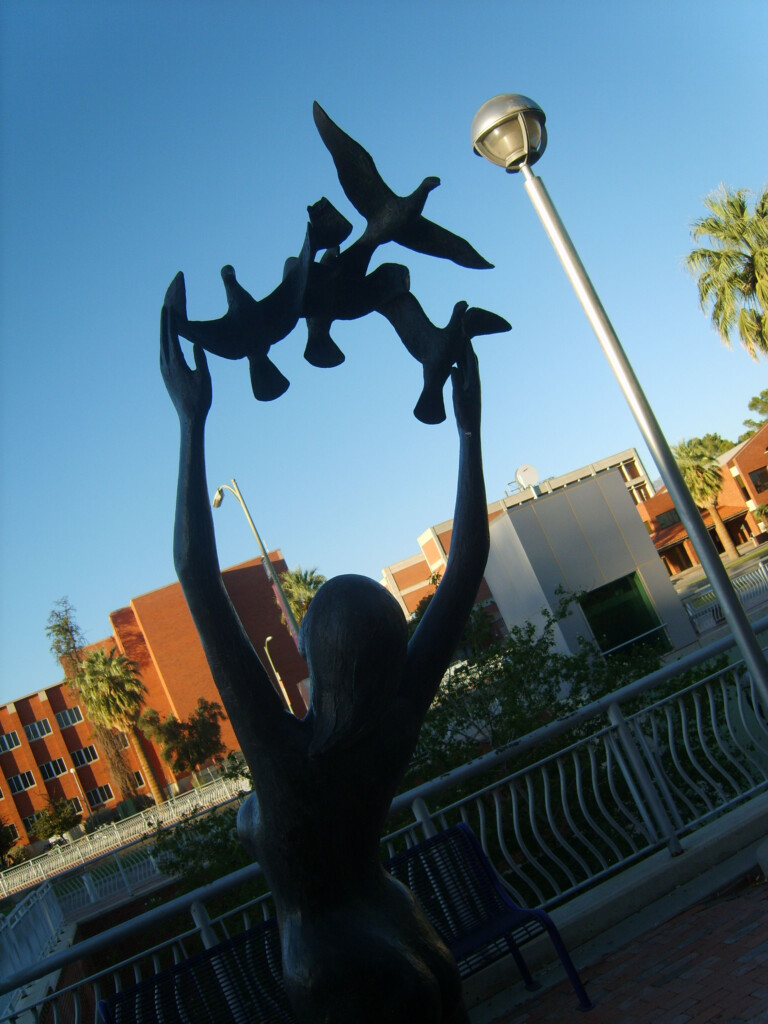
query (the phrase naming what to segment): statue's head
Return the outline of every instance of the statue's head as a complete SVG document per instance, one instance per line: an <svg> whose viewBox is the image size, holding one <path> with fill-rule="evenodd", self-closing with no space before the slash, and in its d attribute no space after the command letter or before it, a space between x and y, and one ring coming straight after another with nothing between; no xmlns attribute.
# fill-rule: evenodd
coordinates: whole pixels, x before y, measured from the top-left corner
<svg viewBox="0 0 768 1024"><path fill-rule="evenodd" d="M311 709L316 723L311 752L316 754L347 743L374 724L395 696L401 682L408 641L406 621L398 603L384 587L369 578L356 575L344 575L328 580L317 592L301 624L299 636L299 650L308 663L311 685Z"/></svg>

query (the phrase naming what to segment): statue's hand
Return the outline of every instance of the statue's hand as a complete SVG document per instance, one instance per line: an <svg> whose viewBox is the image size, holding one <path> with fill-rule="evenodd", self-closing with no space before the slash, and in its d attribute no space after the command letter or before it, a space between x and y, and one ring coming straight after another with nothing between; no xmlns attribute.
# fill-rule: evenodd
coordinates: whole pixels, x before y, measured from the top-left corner
<svg viewBox="0 0 768 1024"><path fill-rule="evenodd" d="M458 367L452 368L451 373L453 392L453 402L455 417L460 433L468 435L479 433L481 412L480 382L477 358L469 341L466 346L465 355Z"/></svg>
<svg viewBox="0 0 768 1024"><path fill-rule="evenodd" d="M193 345L195 365L194 371L188 366L183 355L175 322L175 314L168 304L164 304L161 315L160 346L160 366L163 380L183 425L191 425L204 422L211 405L212 395L211 379L204 350L198 344Z"/></svg>

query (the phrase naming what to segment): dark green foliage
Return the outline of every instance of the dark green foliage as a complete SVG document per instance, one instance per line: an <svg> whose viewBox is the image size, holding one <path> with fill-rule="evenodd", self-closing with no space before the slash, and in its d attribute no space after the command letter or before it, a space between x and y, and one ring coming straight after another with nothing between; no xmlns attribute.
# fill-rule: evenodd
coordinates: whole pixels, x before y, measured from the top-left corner
<svg viewBox="0 0 768 1024"><path fill-rule="evenodd" d="M243 780L243 790L237 803L186 819L170 827L158 829L155 835L153 854L164 872L178 880L174 890L176 895L193 890L252 863L237 835L236 826L237 811L250 783L250 772L244 762L236 755L230 754L223 765L223 774L232 779ZM215 911L209 906L212 915L243 903L267 892L268 888L263 878L259 878L216 901Z"/></svg>
<svg viewBox="0 0 768 1024"><path fill-rule="evenodd" d="M692 438L691 441L701 445L707 452L714 456L719 456L733 447L736 443L728 439L722 438L718 433L708 433L699 438Z"/></svg>
<svg viewBox="0 0 768 1024"><path fill-rule="evenodd" d="M186 892L211 882L250 863L250 859L237 837L236 828L237 807L228 806L222 809L189 818L171 827L157 829L153 853L162 871L179 879L179 892Z"/></svg>
<svg viewBox="0 0 768 1024"><path fill-rule="evenodd" d="M54 836L60 835L81 822L81 814L74 810L70 804L64 799L56 800L49 795L46 808L37 816L34 826L34 833L39 840L46 840Z"/></svg>
<svg viewBox="0 0 768 1024"><path fill-rule="evenodd" d="M313 568L304 571L300 565L295 568L281 573L280 580L284 594L296 622L300 624L309 607L312 600L322 584L326 581L326 577Z"/></svg>
<svg viewBox="0 0 768 1024"><path fill-rule="evenodd" d="M749 410L757 414L757 419L748 418L743 421L744 426L748 428L746 432L739 437L739 442L745 441L750 437L768 421L768 389L763 389L759 395L753 396L748 405Z"/></svg>
<svg viewBox="0 0 768 1024"><path fill-rule="evenodd" d="M18 840L13 834L11 827L5 822L4 818L0 816L0 864L5 864L9 853Z"/></svg>
<svg viewBox="0 0 768 1024"><path fill-rule="evenodd" d="M188 719L180 721L171 715L162 720L155 709L149 709L141 716L140 727L148 736L161 745L162 757L175 773L198 770L207 760L222 758L226 749L222 741L220 722L226 718L220 704L199 697L197 706Z"/></svg>
<svg viewBox="0 0 768 1024"><path fill-rule="evenodd" d="M568 614L570 606L576 599L575 595L564 599L556 613L543 612L544 625L540 628L530 621L512 627L505 640L474 647L470 659L455 664L446 676L422 727L419 742L402 790L429 779L560 718L658 667L658 656L649 646L604 657L593 643L581 639L578 654L564 653L557 649L556 624Z"/></svg>
<svg viewBox="0 0 768 1024"><path fill-rule="evenodd" d="M46 631L50 644L50 649L55 658L62 666L68 678L76 685L76 680L82 659L82 650L86 644L86 639L75 619L75 610L66 596L56 601L47 621Z"/></svg>

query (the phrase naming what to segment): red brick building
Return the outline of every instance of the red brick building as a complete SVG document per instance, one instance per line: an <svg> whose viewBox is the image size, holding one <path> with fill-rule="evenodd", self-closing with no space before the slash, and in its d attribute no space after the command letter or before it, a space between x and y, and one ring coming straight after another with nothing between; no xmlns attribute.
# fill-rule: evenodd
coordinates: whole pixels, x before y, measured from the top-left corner
<svg viewBox="0 0 768 1024"><path fill-rule="evenodd" d="M85 816L104 807L114 808L122 797L107 767L106 755L94 736L84 707L65 681L0 706L0 815L24 843L34 836L34 817L47 806L48 798L69 800ZM97 644L108 649L114 648L138 663L147 693L145 707L156 709L162 718L172 714L181 720L192 714L200 697L221 703L179 584L175 583L136 598L109 616L113 634ZM308 673L282 618L260 558L227 569L221 575L243 625L270 675L274 675L263 648L269 636L269 654L281 677L292 708L301 716L306 708L300 685ZM155 744L144 737L143 746L160 787L166 789L178 780L163 761ZM142 777L137 758L126 737L124 757L137 782L139 795L148 793L147 780ZM228 750L240 749L229 719L222 722L222 738ZM278 550L269 555L278 574L288 568Z"/></svg>
<svg viewBox="0 0 768 1024"><path fill-rule="evenodd" d="M748 439L720 456L722 486L717 502L717 508L730 536L737 548L743 544L768 542L768 527L757 511L768 504L768 423ZM700 562L665 486L649 499L638 504L638 510L670 575L676 575ZM718 551L722 552L722 545L714 529L710 513L702 509L703 518Z"/></svg>

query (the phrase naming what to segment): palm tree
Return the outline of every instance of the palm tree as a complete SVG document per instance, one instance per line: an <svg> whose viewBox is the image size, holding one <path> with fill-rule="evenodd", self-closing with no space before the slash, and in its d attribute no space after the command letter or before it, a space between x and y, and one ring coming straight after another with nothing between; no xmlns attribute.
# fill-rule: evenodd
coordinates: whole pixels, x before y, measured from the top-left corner
<svg viewBox="0 0 768 1024"><path fill-rule="evenodd" d="M700 303L705 312L711 305L711 319L722 340L729 346L734 330L753 359L757 360L758 355L768 355L768 203L768 188L757 196L753 212L748 209L748 198L752 193L747 189L729 190L723 185L703 200L710 214L693 222L690 232L695 241L707 237L713 248L695 248L686 258L686 267L697 277Z"/></svg>
<svg viewBox="0 0 768 1024"><path fill-rule="evenodd" d="M300 565L294 569L283 572L279 578L287 601L298 625L306 613L313 598L322 584L326 581L326 577L318 573L315 569L303 570Z"/></svg>
<svg viewBox="0 0 768 1024"><path fill-rule="evenodd" d="M683 476L686 485L697 506L705 509L710 513L717 534L728 558L738 558L738 552L717 509L717 501L722 485L722 479L720 467L716 457L697 437L687 441L683 440L673 448L673 454Z"/></svg>
<svg viewBox="0 0 768 1024"><path fill-rule="evenodd" d="M138 665L114 648L108 653L101 647L86 653L80 667L77 684L90 719L97 725L122 731L127 735L137 757L141 770L156 804L161 803L164 798L142 744L140 731L137 724L145 701L145 687L139 675Z"/></svg>

